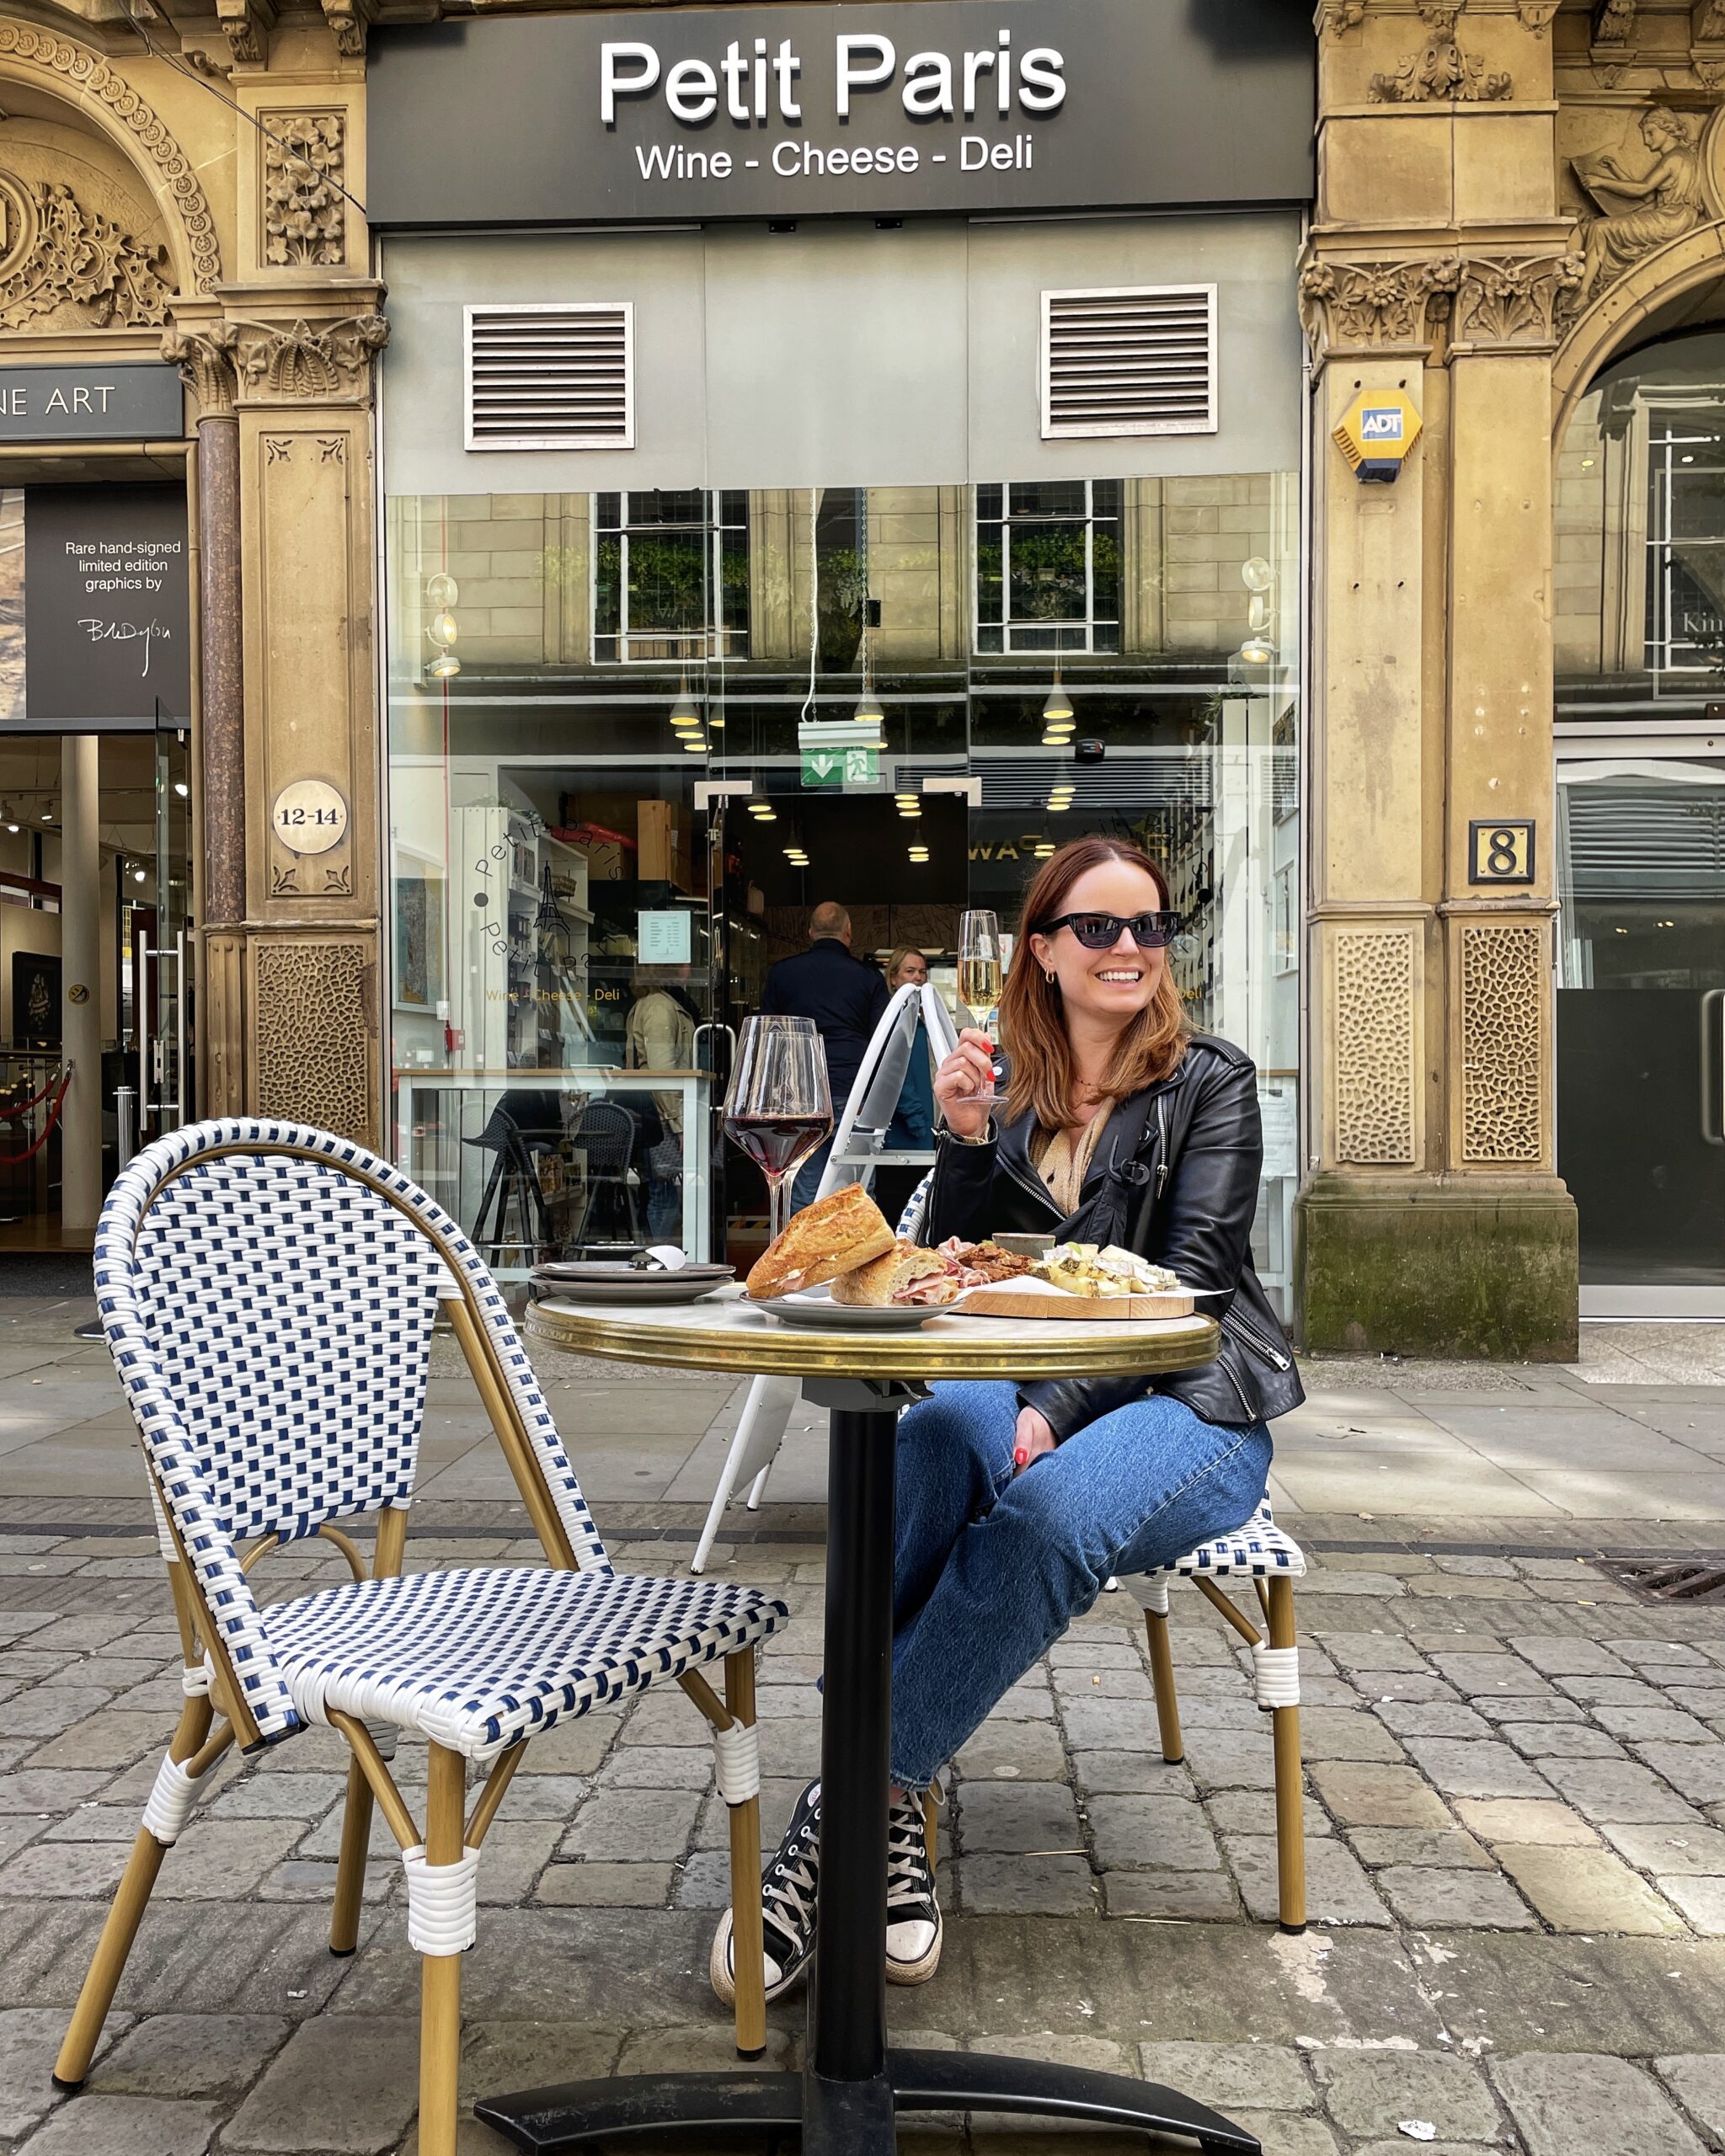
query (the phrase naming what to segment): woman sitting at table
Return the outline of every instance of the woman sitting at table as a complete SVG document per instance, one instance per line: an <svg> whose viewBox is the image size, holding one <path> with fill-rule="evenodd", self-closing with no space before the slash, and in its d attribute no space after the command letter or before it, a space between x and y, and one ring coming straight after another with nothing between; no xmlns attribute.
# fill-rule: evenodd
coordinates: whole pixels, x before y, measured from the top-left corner
<svg viewBox="0 0 1725 2156"><path fill-rule="evenodd" d="M1094 1601L1107 1578L1158 1567L1250 1518L1264 1496L1272 1449L1266 1422L1304 1398L1290 1351L1252 1268L1249 1246L1263 1150L1253 1065L1229 1043L1190 1033L1165 953L1178 925L1161 870L1135 845L1091 837L1064 846L1031 883L1000 1011L1012 1061L995 1095L996 1053L985 1033L967 1029L934 1078L944 1121L924 1225L926 1241L1025 1230L1133 1250L1173 1271L1222 1326L1215 1362L1159 1378L941 1384L899 1424L886 1974L898 1984L927 1982L940 1959L942 1923L924 1844L921 1797L1009 1689ZM804 1790L762 1886L769 1999L789 1988L814 1954L820 1783ZM712 1977L722 1998L730 1997L730 1918L714 1939Z"/></svg>

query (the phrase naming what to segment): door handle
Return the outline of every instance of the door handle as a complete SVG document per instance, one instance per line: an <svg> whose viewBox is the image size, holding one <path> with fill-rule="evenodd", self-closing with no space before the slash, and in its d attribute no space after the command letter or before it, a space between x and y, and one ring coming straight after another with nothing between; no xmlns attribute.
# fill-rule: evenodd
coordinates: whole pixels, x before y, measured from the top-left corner
<svg viewBox="0 0 1725 2156"><path fill-rule="evenodd" d="M1725 1145L1725 990L1715 990L1702 995L1701 1008L1701 1136L1710 1145Z"/></svg>

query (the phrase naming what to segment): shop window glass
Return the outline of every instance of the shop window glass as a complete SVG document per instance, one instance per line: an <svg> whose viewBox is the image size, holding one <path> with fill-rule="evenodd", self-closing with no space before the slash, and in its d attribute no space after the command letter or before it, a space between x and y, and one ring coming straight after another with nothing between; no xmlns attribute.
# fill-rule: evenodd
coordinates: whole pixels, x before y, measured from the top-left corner
<svg viewBox="0 0 1725 2156"><path fill-rule="evenodd" d="M660 1239L745 1265L765 1233L759 1178L714 1134L731 1034L759 1003L768 966L804 944L809 907L833 897L852 910L855 948L875 963L913 944L951 993L959 913L992 906L1013 931L1029 874L1064 840L1094 832L1133 838L1163 863L1186 927L1171 961L1195 1023L1233 1038L1258 1063L1268 1145L1256 1254L1273 1294L1289 1283L1297 1150L1300 889L1299 483L1284 472L946 485L397 498L387 504L393 943L391 1012L398 1157L462 1219L500 1273L521 1278L536 1257ZM1056 669L1097 762L1044 738ZM868 692L884 714L862 743L836 739Z"/></svg>
<svg viewBox="0 0 1725 2156"><path fill-rule="evenodd" d="M749 535L745 492L677 489L595 494L593 498L593 656L597 662L646 662L749 655Z"/></svg>

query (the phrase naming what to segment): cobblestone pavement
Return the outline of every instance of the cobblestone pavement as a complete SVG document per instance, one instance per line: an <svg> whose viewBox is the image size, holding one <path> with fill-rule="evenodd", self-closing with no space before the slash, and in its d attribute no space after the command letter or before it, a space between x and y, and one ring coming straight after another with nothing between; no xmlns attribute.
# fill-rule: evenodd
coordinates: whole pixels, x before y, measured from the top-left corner
<svg viewBox="0 0 1725 2156"><path fill-rule="evenodd" d="M1313 1569L1299 1588L1312 1929L1297 1940L1276 1932L1269 1737L1231 1635L1193 1589L1172 1597L1187 1759L1162 1761L1139 1614L1128 1593L1107 1596L1012 1692L957 1762L943 1830L947 1956L933 1984L890 1999L900 2040L1058 2057L1171 2081L1252 2127L1274 2156L1519 2149L1527 2156L1685 2156L1725 2148L1725 1609L1650 1604L1601 1569L1599 1553L1719 1548L1725 1515L1725 1397L1697 1337L1678 1381L1636 1374L1327 1367L1278 1469ZM0 1307L0 2148L49 2156L412 2151L418 1993L393 1845L375 1838L360 1953L341 1962L325 1951L344 1758L338 1739L311 1732L257 1766L230 1758L165 1869L85 2093L56 2099L48 2070L179 1699L174 1637L129 1430L101 1352L67 1344L68 1309ZM724 2063L729 2031L704 1981L708 1935L724 1892L724 1825L702 1723L675 1691L559 1730L532 1747L485 1849L479 1943L463 1967L468 2094L654 2064ZM738 1396L723 1382L651 1380L546 1358L553 1400L621 1566L667 1571L684 1565ZM821 1572L813 1446L799 1412L776 1494L719 1555L735 1575L781 1586L796 1614L761 1665L766 1839L816 1764ZM434 1381L414 1562L533 1560L463 1380ZM1071 2151L1072 2132L951 2120L906 2131L905 2150ZM1427 1489L1423 1507L1300 1503L1347 1476L1382 1481ZM305 1547L268 1558L259 1581L286 1594L345 1575ZM1660 1505L1589 1509L1638 1477L1666 1479ZM802 2008L771 2009L773 2057L797 2057ZM463 2150L505 2146L470 2121Z"/></svg>

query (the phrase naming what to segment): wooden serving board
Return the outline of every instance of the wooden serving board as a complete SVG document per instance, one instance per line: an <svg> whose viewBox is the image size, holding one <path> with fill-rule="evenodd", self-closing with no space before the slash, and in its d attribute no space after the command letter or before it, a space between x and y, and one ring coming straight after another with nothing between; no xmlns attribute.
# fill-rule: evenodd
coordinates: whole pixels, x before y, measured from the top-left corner
<svg viewBox="0 0 1725 2156"><path fill-rule="evenodd" d="M1095 1321L1105 1320L1138 1321L1189 1316L1196 1308L1194 1294L1181 1290L1092 1298L1041 1284L1016 1281L970 1290L951 1307L957 1313L996 1317Z"/></svg>

